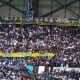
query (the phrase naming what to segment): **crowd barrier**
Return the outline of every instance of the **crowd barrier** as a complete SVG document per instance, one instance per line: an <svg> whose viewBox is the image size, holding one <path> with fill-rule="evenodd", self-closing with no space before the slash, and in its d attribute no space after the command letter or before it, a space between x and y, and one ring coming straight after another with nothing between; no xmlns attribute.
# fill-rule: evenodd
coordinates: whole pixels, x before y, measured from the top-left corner
<svg viewBox="0 0 80 80"><path fill-rule="evenodd" d="M79 71L80 73L80 68L74 68L68 67L70 68L66 67L53 67L53 69L57 70L61 70L70 71L74 70L72 71Z"/></svg>
<svg viewBox="0 0 80 80"><path fill-rule="evenodd" d="M51 58L55 56L55 54L53 53L49 53L41 54L37 52L34 53L30 52L22 52L10 53L2 53L1 51L0 56L1 57L46 57L44 56Z"/></svg>
<svg viewBox="0 0 80 80"><path fill-rule="evenodd" d="M47 25L63 26L80 26L80 19L78 18L58 18L44 17L37 17L32 20L29 20L25 18L19 17L0 17L0 24L18 24L22 25L26 24L26 25L30 24L39 25L44 25L42 26Z"/></svg>
<svg viewBox="0 0 80 80"><path fill-rule="evenodd" d="M53 70L56 70L56 72L61 71L65 71L70 72L71 71L80 72L80 68L72 68L68 67L70 68L62 67L53 67ZM46 66L40 66L36 69L38 69L38 74L43 74L45 72ZM34 67L30 65L29 64L27 68L31 74L32 72L33 74Z"/></svg>

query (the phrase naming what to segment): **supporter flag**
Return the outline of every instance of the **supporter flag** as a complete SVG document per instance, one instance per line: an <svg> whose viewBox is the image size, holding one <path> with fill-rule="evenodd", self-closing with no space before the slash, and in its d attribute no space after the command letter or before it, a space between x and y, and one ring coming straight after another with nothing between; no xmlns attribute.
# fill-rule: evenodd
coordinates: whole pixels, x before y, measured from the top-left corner
<svg viewBox="0 0 80 80"><path fill-rule="evenodd" d="M38 74L40 74L44 73L45 69L45 66L39 66L38 70Z"/></svg>
<svg viewBox="0 0 80 80"><path fill-rule="evenodd" d="M3 57L12 57L12 54L10 53L5 53L4 52Z"/></svg>
<svg viewBox="0 0 80 80"><path fill-rule="evenodd" d="M18 57L23 53L21 52L15 52L17 53L13 53L12 56L13 57Z"/></svg>
<svg viewBox="0 0 80 80"><path fill-rule="evenodd" d="M3 54L5 53L0 52L0 57L3 57Z"/></svg>
<svg viewBox="0 0 80 80"><path fill-rule="evenodd" d="M41 55L37 52L36 52L32 54L32 57L39 57Z"/></svg>
<svg viewBox="0 0 80 80"><path fill-rule="evenodd" d="M23 52L17 57L25 57L25 53Z"/></svg>
<svg viewBox="0 0 80 80"><path fill-rule="evenodd" d="M32 54L32 52L26 52L25 57L30 57Z"/></svg>
<svg viewBox="0 0 80 80"><path fill-rule="evenodd" d="M29 65L27 67L29 74L33 74L33 66Z"/></svg>
<svg viewBox="0 0 80 80"><path fill-rule="evenodd" d="M53 53L48 53L48 57L51 58L55 56L55 54Z"/></svg>
<svg viewBox="0 0 80 80"><path fill-rule="evenodd" d="M48 56L48 52L46 52L45 54L46 58Z"/></svg>
<svg viewBox="0 0 80 80"><path fill-rule="evenodd" d="M48 57L48 53L46 53L45 52L44 57Z"/></svg>

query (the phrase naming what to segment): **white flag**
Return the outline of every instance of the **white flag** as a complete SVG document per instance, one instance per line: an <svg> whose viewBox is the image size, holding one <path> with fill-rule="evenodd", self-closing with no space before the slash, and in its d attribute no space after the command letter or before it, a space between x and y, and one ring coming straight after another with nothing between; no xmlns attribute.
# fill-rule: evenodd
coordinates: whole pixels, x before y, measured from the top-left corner
<svg viewBox="0 0 80 80"><path fill-rule="evenodd" d="M40 74L44 73L45 69L45 66L39 66L38 70L38 74Z"/></svg>

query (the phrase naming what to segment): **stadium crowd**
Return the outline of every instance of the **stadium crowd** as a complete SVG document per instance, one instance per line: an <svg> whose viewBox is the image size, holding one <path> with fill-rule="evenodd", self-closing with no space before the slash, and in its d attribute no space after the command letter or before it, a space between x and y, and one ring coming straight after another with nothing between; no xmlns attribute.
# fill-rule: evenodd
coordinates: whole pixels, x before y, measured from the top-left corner
<svg viewBox="0 0 80 80"><path fill-rule="evenodd" d="M0 28L0 52L8 53L19 52L40 52L38 53L42 54L46 52L51 52L56 54L56 56L54 60L54 61L58 63L62 63L63 66L64 63L68 63L68 65L72 63L73 63L75 64L69 66L73 66L80 67L80 27L59 27L51 26L53 27L44 26L42 27L34 25L21 26L15 25L17 26L13 25L12 26L6 25L2 25Z"/></svg>
<svg viewBox="0 0 80 80"><path fill-rule="evenodd" d="M21 75L25 75L29 74L28 71L21 73L16 70L18 70L17 66L19 65L23 65L22 69L23 68L28 65L39 66L43 65L46 66L53 68L54 67L75 67L79 68L80 66L80 27L64 27L48 26L43 26L43 27L35 25L24 25L26 26L18 25L2 25L0 28L0 52L7 53L20 52L39 52L40 54L44 54L46 52L55 53L56 55L56 56L50 59L45 57L36 58L22 59L14 59L10 60L6 58L0 58L0 70L1 74L0 75L4 75L0 77L2 78L0 79L8 77L8 79L11 74L12 76L10 80L16 80L16 78L20 80L21 80ZM67 76L67 72L65 73L61 72L55 73L52 71L51 75L55 74L58 75L63 75L64 77L71 78L69 77L72 73L73 72L68 73L69 75ZM70 77L73 79L71 80L78 80L80 76L80 75L79 71L77 76L79 76L78 79ZM70 80L68 79L53 79L56 80ZM50 80L46 78L47 79L39 79L42 80ZM74 72L75 75L78 73ZM24 80L26 80L25 78ZM37 78L36 80L38 80ZM61 74L62 73L64 74Z"/></svg>
<svg viewBox="0 0 80 80"><path fill-rule="evenodd" d="M0 80L79 80L80 78L80 70L73 69L73 68L70 70L71 69L67 70L66 70L62 68L63 69L58 69L56 68L52 70L49 71L49 68L47 67L47 63L45 64L41 64L40 65L39 60L35 60L34 58L34 61L30 61L30 59L28 58L23 58L25 59L21 58L0 58ZM45 66L45 68L44 72L43 72L40 74L39 75L38 70L39 66ZM30 71L30 73L27 67L28 65L32 65L33 67L33 71Z"/></svg>

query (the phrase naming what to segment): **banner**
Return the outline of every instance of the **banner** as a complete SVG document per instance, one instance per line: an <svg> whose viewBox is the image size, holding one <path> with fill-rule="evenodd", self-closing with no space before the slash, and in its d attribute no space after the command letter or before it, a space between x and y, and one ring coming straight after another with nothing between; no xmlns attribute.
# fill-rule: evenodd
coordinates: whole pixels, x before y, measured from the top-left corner
<svg viewBox="0 0 80 80"><path fill-rule="evenodd" d="M26 52L25 55L26 57L30 57L32 54L32 52Z"/></svg>
<svg viewBox="0 0 80 80"><path fill-rule="evenodd" d="M43 74L45 70L45 66L39 66L38 70L38 74Z"/></svg>
<svg viewBox="0 0 80 80"><path fill-rule="evenodd" d="M39 57L41 55L37 52L33 53L32 52L32 57Z"/></svg>
<svg viewBox="0 0 80 80"><path fill-rule="evenodd" d="M49 52L42 54L41 54L37 52L34 53L30 52L16 52L14 53L0 53L0 57L35 57L33 58L38 57L47 57L52 58L56 55L53 53L47 53Z"/></svg>
<svg viewBox="0 0 80 80"><path fill-rule="evenodd" d="M19 56L23 53L21 52L15 52L17 53L13 53L12 56L13 57L21 57Z"/></svg>
<svg viewBox="0 0 80 80"><path fill-rule="evenodd" d="M20 53L18 57L25 57L25 53L23 51L21 54Z"/></svg>
<svg viewBox="0 0 80 80"><path fill-rule="evenodd" d="M3 54L5 53L0 52L0 57L3 57Z"/></svg>
<svg viewBox="0 0 80 80"><path fill-rule="evenodd" d="M4 52L3 57L11 57L13 55L10 53L5 53Z"/></svg>
<svg viewBox="0 0 80 80"><path fill-rule="evenodd" d="M48 57L51 58L55 56L56 55L52 53L48 53Z"/></svg>
<svg viewBox="0 0 80 80"><path fill-rule="evenodd" d="M33 74L33 66L29 65L27 67L29 74Z"/></svg>
<svg viewBox="0 0 80 80"><path fill-rule="evenodd" d="M35 24L44 26L45 25L49 25L62 26L80 26L80 18L59 18L45 17L39 17L33 18L33 15L32 17L31 13L27 16L28 18L27 19L24 17L1 17L0 15L0 24L11 24L9 25L13 24L17 24L21 25L24 24L22 25L29 24L33 24L34 25Z"/></svg>

